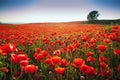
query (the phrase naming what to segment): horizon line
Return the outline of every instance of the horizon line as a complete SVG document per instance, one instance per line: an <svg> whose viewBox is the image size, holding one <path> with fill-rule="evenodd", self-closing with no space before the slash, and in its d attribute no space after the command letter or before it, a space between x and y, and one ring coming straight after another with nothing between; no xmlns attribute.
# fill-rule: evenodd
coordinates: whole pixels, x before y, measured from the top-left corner
<svg viewBox="0 0 120 80"><path fill-rule="evenodd" d="M42 22L38 21L34 22L36 21L32 22L1 22L0 20L0 24L33 24L46 23L65 23L74 22L78 22L89 21L87 20L74 20L72 21L44 21ZM120 18L116 18L118 19L97 19L100 20L120 20Z"/></svg>

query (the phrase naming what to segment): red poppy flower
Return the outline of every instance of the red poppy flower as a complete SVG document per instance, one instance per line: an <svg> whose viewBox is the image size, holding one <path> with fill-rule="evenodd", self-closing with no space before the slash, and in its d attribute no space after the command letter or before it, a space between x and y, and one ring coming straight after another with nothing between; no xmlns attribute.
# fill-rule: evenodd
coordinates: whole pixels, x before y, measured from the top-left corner
<svg viewBox="0 0 120 80"><path fill-rule="evenodd" d="M96 43L97 39L93 38L91 38L89 42L92 44Z"/></svg>
<svg viewBox="0 0 120 80"><path fill-rule="evenodd" d="M73 65L76 69L77 68L83 65L84 63L85 65L85 61L84 60L80 58L76 58L75 60L74 58Z"/></svg>
<svg viewBox="0 0 120 80"><path fill-rule="evenodd" d="M81 45L81 43L77 42L75 45L76 48L79 48Z"/></svg>
<svg viewBox="0 0 120 80"><path fill-rule="evenodd" d="M55 56L53 57L52 58L52 64L55 65L61 61L61 57Z"/></svg>
<svg viewBox="0 0 120 80"><path fill-rule="evenodd" d="M44 62L49 65L53 62L52 61L51 58L46 58L46 60Z"/></svg>
<svg viewBox="0 0 120 80"><path fill-rule="evenodd" d="M38 53L34 53L33 56L35 59L37 57Z"/></svg>
<svg viewBox="0 0 120 80"><path fill-rule="evenodd" d="M107 44L111 44L111 43L110 39L104 39L103 42Z"/></svg>
<svg viewBox="0 0 120 80"><path fill-rule="evenodd" d="M87 52L86 55L88 57L93 55L93 53L91 52Z"/></svg>
<svg viewBox="0 0 120 80"><path fill-rule="evenodd" d="M37 53L40 53L41 51L41 49L39 48L35 48L35 52Z"/></svg>
<svg viewBox="0 0 120 80"><path fill-rule="evenodd" d="M4 50L0 49L0 55L5 56L7 55L7 53L3 53L3 51Z"/></svg>
<svg viewBox="0 0 120 80"><path fill-rule="evenodd" d="M1 47L2 53L11 53L15 51L17 51L17 50L14 44L12 44L8 43L10 44L5 44Z"/></svg>
<svg viewBox="0 0 120 80"><path fill-rule="evenodd" d="M3 51L1 48L0 51L1 55Z"/></svg>
<svg viewBox="0 0 120 80"><path fill-rule="evenodd" d="M48 36L47 38L46 36L43 40L44 44L48 44L49 40Z"/></svg>
<svg viewBox="0 0 120 80"><path fill-rule="evenodd" d="M113 26L113 29L119 29L119 26Z"/></svg>
<svg viewBox="0 0 120 80"><path fill-rule="evenodd" d="M107 77L113 76L111 75L113 74L111 69L107 68L109 69L100 68L100 74L103 78L104 76Z"/></svg>
<svg viewBox="0 0 120 80"><path fill-rule="evenodd" d="M106 77L112 76L113 74L111 69L109 67L105 74Z"/></svg>
<svg viewBox="0 0 120 80"><path fill-rule="evenodd" d="M107 48L107 46L103 45L98 45L98 48L100 52L104 52Z"/></svg>
<svg viewBox="0 0 120 80"><path fill-rule="evenodd" d="M61 50L55 50L53 53L54 56L60 55L62 53Z"/></svg>
<svg viewBox="0 0 120 80"><path fill-rule="evenodd" d="M89 39L86 35L85 37L82 37L82 41L85 42Z"/></svg>
<svg viewBox="0 0 120 80"><path fill-rule="evenodd" d="M69 44L67 48L69 52L69 50L74 51L75 49L75 48L73 44L70 44L70 46Z"/></svg>
<svg viewBox="0 0 120 80"><path fill-rule="evenodd" d="M45 51L41 51L41 53L45 58L48 54L49 53Z"/></svg>
<svg viewBox="0 0 120 80"><path fill-rule="evenodd" d="M108 68L108 64L107 64L104 62L100 62L100 67L104 69L107 68Z"/></svg>
<svg viewBox="0 0 120 80"><path fill-rule="evenodd" d="M59 68L55 68L55 71L60 75L64 74L65 70L65 68L57 67Z"/></svg>
<svg viewBox="0 0 120 80"><path fill-rule="evenodd" d="M104 56L100 56L99 59L100 62L108 62L108 58Z"/></svg>
<svg viewBox="0 0 120 80"><path fill-rule="evenodd" d="M101 76L105 76L105 70L102 68L100 68L100 74Z"/></svg>
<svg viewBox="0 0 120 80"><path fill-rule="evenodd" d="M20 64L20 62L25 60L29 61L29 59L27 55L23 54L15 55L17 54L11 54L11 58L10 59L13 63Z"/></svg>
<svg viewBox="0 0 120 80"><path fill-rule="evenodd" d="M90 45L87 41L84 45L85 48L89 48L90 46Z"/></svg>
<svg viewBox="0 0 120 80"><path fill-rule="evenodd" d="M115 40L115 36L116 38L115 34L110 34L108 37L110 38L108 39Z"/></svg>
<svg viewBox="0 0 120 80"><path fill-rule="evenodd" d="M19 62L19 59L17 55L15 54L11 54L11 56L10 61L16 64L20 63Z"/></svg>
<svg viewBox="0 0 120 80"><path fill-rule="evenodd" d="M120 56L120 50L116 49L118 50L114 50L114 54Z"/></svg>
<svg viewBox="0 0 120 80"><path fill-rule="evenodd" d="M92 76L97 74L96 69L95 71L94 67L90 66L84 64L84 65L81 66L80 69L84 74L88 76Z"/></svg>
<svg viewBox="0 0 120 80"><path fill-rule="evenodd" d="M34 65L27 65L24 70L25 70L25 73L35 73L38 69L38 67Z"/></svg>
<svg viewBox="0 0 120 80"><path fill-rule="evenodd" d="M4 72L8 73L9 71L5 66L4 71Z"/></svg>
<svg viewBox="0 0 120 80"><path fill-rule="evenodd" d="M96 58L94 58L91 56L90 55L87 59L87 61L94 63L96 62Z"/></svg>
<svg viewBox="0 0 120 80"><path fill-rule="evenodd" d="M45 57L41 54L36 54L36 55L35 59L39 61L43 59Z"/></svg>
<svg viewBox="0 0 120 80"><path fill-rule="evenodd" d="M25 67L26 66L28 65L29 61L27 60L22 60L21 62L20 60L20 65Z"/></svg>
<svg viewBox="0 0 120 80"><path fill-rule="evenodd" d="M27 60L29 61L29 59L27 55L25 54L19 54L18 56L17 54L19 61L20 64L20 61Z"/></svg>
<svg viewBox="0 0 120 80"><path fill-rule="evenodd" d="M69 66L71 64L66 61L67 60L62 59L59 63L60 66Z"/></svg>

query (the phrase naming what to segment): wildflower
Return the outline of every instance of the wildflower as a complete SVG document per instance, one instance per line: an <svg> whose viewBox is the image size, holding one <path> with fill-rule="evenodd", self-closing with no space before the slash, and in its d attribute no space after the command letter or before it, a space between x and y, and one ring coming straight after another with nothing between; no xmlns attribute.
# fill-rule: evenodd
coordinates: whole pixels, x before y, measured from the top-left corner
<svg viewBox="0 0 120 80"><path fill-rule="evenodd" d="M68 52L69 50L74 51L75 49L73 44L69 44L71 45L68 45L67 50L68 48Z"/></svg>
<svg viewBox="0 0 120 80"><path fill-rule="evenodd" d="M39 48L35 48L35 52L37 53L40 53L41 51L41 49Z"/></svg>
<svg viewBox="0 0 120 80"><path fill-rule="evenodd" d="M64 74L65 70L65 68L59 67L54 69L56 70L55 71L60 75Z"/></svg>
<svg viewBox="0 0 120 80"><path fill-rule="evenodd" d="M27 65L24 70L25 70L25 73L35 73L38 69L38 67L34 65Z"/></svg>
<svg viewBox="0 0 120 80"><path fill-rule="evenodd" d="M114 50L114 54L120 56L120 50L119 49L115 49L117 50Z"/></svg>
<svg viewBox="0 0 120 80"><path fill-rule="evenodd" d="M91 52L87 52L86 55L88 57L93 55L93 53Z"/></svg>
<svg viewBox="0 0 120 80"><path fill-rule="evenodd" d="M74 58L73 65L76 69L77 68L83 65L84 63L85 65L85 61L84 60L80 58L76 58L75 60Z"/></svg>
<svg viewBox="0 0 120 80"><path fill-rule="evenodd" d="M108 62L108 58L104 56L100 56L99 59L100 62Z"/></svg>
<svg viewBox="0 0 120 80"><path fill-rule="evenodd" d="M104 52L107 48L107 46L103 45L98 45L98 48L100 52Z"/></svg>
<svg viewBox="0 0 120 80"><path fill-rule="evenodd" d="M61 50L55 50L53 53L53 55L57 55L56 56L61 54L62 53Z"/></svg>
<svg viewBox="0 0 120 80"><path fill-rule="evenodd" d="M90 41L90 43L94 44L95 42L96 44L97 39L93 38L91 38Z"/></svg>
<svg viewBox="0 0 120 80"><path fill-rule="evenodd" d="M20 65L25 67L26 66L28 65L29 61L27 60L22 60L21 62L20 60Z"/></svg>
<svg viewBox="0 0 120 80"><path fill-rule="evenodd" d="M114 26L111 28L115 29L119 29L119 26Z"/></svg>
<svg viewBox="0 0 120 80"><path fill-rule="evenodd" d="M66 61L67 60L62 59L59 63L60 66L69 66L71 64Z"/></svg>
<svg viewBox="0 0 120 80"><path fill-rule="evenodd" d="M80 69L84 74L88 76L92 76L97 74L96 69L95 71L94 67L90 66L84 64L84 65L81 66Z"/></svg>
<svg viewBox="0 0 120 80"><path fill-rule="evenodd" d="M110 34L108 37L110 38L108 39L115 40L115 36L116 38L115 34Z"/></svg>
<svg viewBox="0 0 120 80"><path fill-rule="evenodd" d="M8 43L10 44L4 44L1 48L1 52L3 53L7 53L5 54L11 53L17 51L17 49L14 44L12 44Z"/></svg>
<svg viewBox="0 0 120 80"><path fill-rule="evenodd" d="M41 51L41 53L45 58L48 54L49 53L45 51Z"/></svg>
<svg viewBox="0 0 120 80"><path fill-rule="evenodd" d="M10 59L13 63L18 64L20 64L21 61L25 60L29 61L29 59L27 55L23 54L15 55L17 54L11 54L11 58Z"/></svg>
<svg viewBox="0 0 120 80"><path fill-rule="evenodd" d="M103 78L104 76L110 78L108 77L112 76L112 70L110 68L104 69L106 68L100 68L100 74Z"/></svg>
<svg viewBox="0 0 120 80"><path fill-rule="evenodd" d="M89 39L86 35L85 37L82 37L82 41L85 42Z"/></svg>
<svg viewBox="0 0 120 80"><path fill-rule="evenodd" d="M1 55L3 51L1 48L0 51Z"/></svg>
<svg viewBox="0 0 120 80"><path fill-rule="evenodd" d="M94 63L96 62L96 58L94 58L91 56L90 55L87 59L87 61Z"/></svg>
<svg viewBox="0 0 120 80"><path fill-rule="evenodd" d="M61 61L61 57L55 56L53 57L52 58L52 64L55 65Z"/></svg>
<svg viewBox="0 0 120 80"><path fill-rule="evenodd" d="M46 60L44 62L49 65L53 62L52 61L51 58L46 58Z"/></svg>
<svg viewBox="0 0 120 80"><path fill-rule="evenodd" d="M101 76L105 76L105 70L102 68L100 68L100 74Z"/></svg>
<svg viewBox="0 0 120 80"><path fill-rule="evenodd" d="M103 42L107 44L111 44L111 43L110 39L104 39Z"/></svg>
<svg viewBox="0 0 120 80"><path fill-rule="evenodd" d="M36 55L35 59L39 61L43 59L45 57L41 54L36 54Z"/></svg>
<svg viewBox="0 0 120 80"><path fill-rule="evenodd" d="M9 71L5 66L4 71L4 72L8 73Z"/></svg>
<svg viewBox="0 0 120 80"><path fill-rule="evenodd" d="M3 53L3 51L4 50L0 49L0 55L5 56L7 55L7 53Z"/></svg>
<svg viewBox="0 0 120 80"><path fill-rule="evenodd" d="M90 44L87 42L85 42L84 46L85 48L89 48Z"/></svg>
<svg viewBox="0 0 120 80"><path fill-rule="evenodd" d="M76 48L79 48L81 45L81 43L77 42L75 45Z"/></svg>
<svg viewBox="0 0 120 80"><path fill-rule="evenodd" d="M108 64L107 64L104 62L100 62L100 67L104 69L107 68L108 68Z"/></svg>

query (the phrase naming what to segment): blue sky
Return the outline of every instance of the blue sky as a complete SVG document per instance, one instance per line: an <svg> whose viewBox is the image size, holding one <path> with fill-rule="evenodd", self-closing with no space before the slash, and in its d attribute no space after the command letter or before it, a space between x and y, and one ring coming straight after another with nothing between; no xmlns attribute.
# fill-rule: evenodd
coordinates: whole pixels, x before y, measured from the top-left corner
<svg viewBox="0 0 120 80"><path fill-rule="evenodd" d="M40 22L58 22L75 21L86 20L86 18L89 12L93 10L97 10L100 14L99 18L97 19L116 19L120 18L120 0L0 0L0 20L1 22L18 23L23 23Z"/></svg>

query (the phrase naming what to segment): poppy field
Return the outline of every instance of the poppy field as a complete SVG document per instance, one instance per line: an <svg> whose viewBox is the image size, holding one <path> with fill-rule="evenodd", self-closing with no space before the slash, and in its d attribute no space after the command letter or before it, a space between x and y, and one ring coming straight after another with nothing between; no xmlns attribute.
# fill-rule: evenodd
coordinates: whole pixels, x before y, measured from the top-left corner
<svg viewBox="0 0 120 80"><path fill-rule="evenodd" d="M0 80L120 80L120 27L118 26L108 26L100 25L86 24L82 24L75 22L71 23L67 23L41 24L18 24L14 25L10 24L0 24Z"/></svg>

